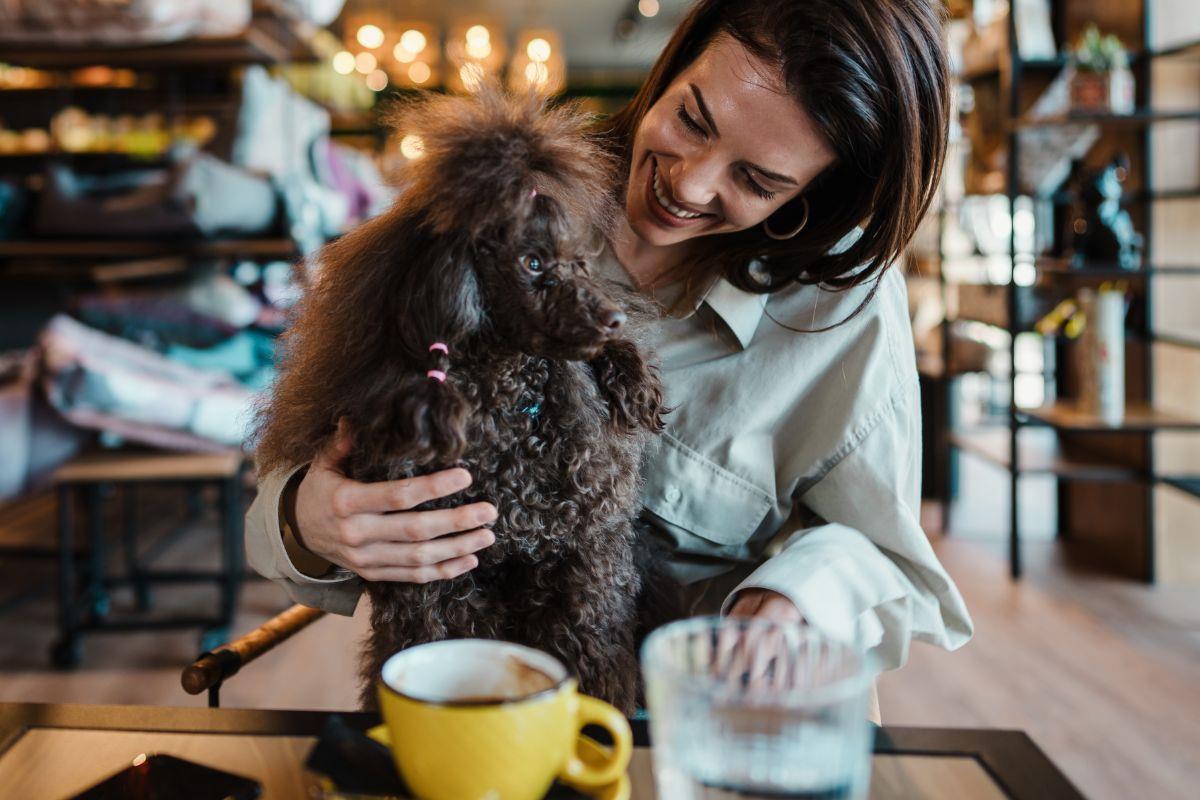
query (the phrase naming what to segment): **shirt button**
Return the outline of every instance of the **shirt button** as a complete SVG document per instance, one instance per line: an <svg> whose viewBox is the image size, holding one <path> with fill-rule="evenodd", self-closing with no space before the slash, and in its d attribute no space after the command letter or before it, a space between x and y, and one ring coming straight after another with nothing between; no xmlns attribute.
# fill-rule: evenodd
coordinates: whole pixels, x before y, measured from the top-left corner
<svg viewBox="0 0 1200 800"><path fill-rule="evenodd" d="M668 486L665 491L665 497L668 502L674 504L681 498L681 491L675 486Z"/></svg>

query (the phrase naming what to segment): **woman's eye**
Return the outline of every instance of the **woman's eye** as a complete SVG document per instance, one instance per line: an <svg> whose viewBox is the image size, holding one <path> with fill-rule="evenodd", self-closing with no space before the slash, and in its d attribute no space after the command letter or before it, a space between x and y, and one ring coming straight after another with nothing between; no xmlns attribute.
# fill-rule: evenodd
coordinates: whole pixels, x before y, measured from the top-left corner
<svg viewBox="0 0 1200 800"><path fill-rule="evenodd" d="M754 180L751 174L747 171L745 174L748 187L757 195L764 200L772 199L778 193L766 189Z"/></svg>
<svg viewBox="0 0 1200 800"><path fill-rule="evenodd" d="M677 115L680 120L689 131L702 137L706 137L706 132L688 113L684 104L680 103L677 108Z"/></svg>
<svg viewBox="0 0 1200 800"><path fill-rule="evenodd" d="M522 266L531 273L540 273L543 269L543 262L537 255L528 254L519 259Z"/></svg>

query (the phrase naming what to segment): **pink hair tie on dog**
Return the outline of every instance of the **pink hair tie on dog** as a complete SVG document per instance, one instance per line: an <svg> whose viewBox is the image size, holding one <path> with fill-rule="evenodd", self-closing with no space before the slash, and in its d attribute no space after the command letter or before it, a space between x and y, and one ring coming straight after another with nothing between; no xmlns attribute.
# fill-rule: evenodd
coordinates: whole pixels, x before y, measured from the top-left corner
<svg viewBox="0 0 1200 800"><path fill-rule="evenodd" d="M446 373L440 370L430 370L427 372L427 376L436 380L440 383L444 383L446 379Z"/></svg>
<svg viewBox="0 0 1200 800"><path fill-rule="evenodd" d="M447 355L449 354L448 346L444 343L440 342L436 342L431 344L429 348L429 352L440 351Z"/></svg>

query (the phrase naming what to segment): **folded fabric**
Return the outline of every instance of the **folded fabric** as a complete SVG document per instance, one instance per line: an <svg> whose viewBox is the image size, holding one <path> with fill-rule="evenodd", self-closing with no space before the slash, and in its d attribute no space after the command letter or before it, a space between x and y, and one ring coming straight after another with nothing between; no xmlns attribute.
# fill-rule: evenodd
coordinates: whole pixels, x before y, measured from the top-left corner
<svg viewBox="0 0 1200 800"><path fill-rule="evenodd" d="M249 330L239 332L225 341L211 347L202 349L173 345L167 349L166 356L177 362L199 369L222 372L232 375L249 388L258 392L268 388L274 377L275 340L273 336L262 332Z"/></svg>
<svg viewBox="0 0 1200 800"><path fill-rule="evenodd" d="M283 5L293 13L320 27L325 27L331 24L337 17L345 4L345 0L282 0Z"/></svg>
<svg viewBox="0 0 1200 800"><path fill-rule="evenodd" d="M86 435L66 422L49 407L35 389L37 357L36 351L29 350L0 354L0 454L0 502L19 495L42 483L55 468L77 453L86 439Z"/></svg>
<svg viewBox="0 0 1200 800"><path fill-rule="evenodd" d="M251 20L251 0L123 0L119 2L97 2L93 0L6 0L0 3L0 41L61 46L99 45L114 46L171 42L191 37L231 37L243 31ZM299 6L309 0L292 0Z"/></svg>
<svg viewBox="0 0 1200 800"><path fill-rule="evenodd" d="M133 441L191 451L217 451L240 447L251 430L254 395L226 374L196 369L173 361L153 351L87 327L63 314L50 320L39 339L42 353L41 384L51 405L73 424L86 428L105 431Z"/></svg>
<svg viewBox="0 0 1200 800"><path fill-rule="evenodd" d="M212 346L231 337L239 329L225 321L191 309L172 296L148 292L132 293L105 293L82 296L75 300L75 313L86 325L157 350L162 350L174 343L197 347Z"/></svg>
<svg viewBox="0 0 1200 800"><path fill-rule="evenodd" d="M113 174L89 175L78 173L64 164L51 164L47 171L45 187L40 194L34 228L42 235L151 238L211 236L223 233L250 234L265 231L273 225L278 205L275 190L268 180L202 152L195 153L164 169L137 169Z"/></svg>

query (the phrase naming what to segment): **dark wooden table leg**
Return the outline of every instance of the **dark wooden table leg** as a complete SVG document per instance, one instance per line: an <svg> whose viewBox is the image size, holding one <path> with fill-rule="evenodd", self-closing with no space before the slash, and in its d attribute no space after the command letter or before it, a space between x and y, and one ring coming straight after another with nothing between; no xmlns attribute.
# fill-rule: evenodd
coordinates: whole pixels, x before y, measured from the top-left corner
<svg viewBox="0 0 1200 800"><path fill-rule="evenodd" d="M110 600L105 582L106 558L106 547L104 525L104 497L106 485L101 483L87 484L84 488L90 553L88 573L88 585L87 594L89 610L96 617L103 617L108 614L110 607Z"/></svg>
<svg viewBox="0 0 1200 800"><path fill-rule="evenodd" d="M123 497L123 506L122 521L124 558L127 576L133 587L137 610L146 612L150 607L149 585L144 576L138 558L138 538L136 492L136 486L132 483L127 483L122 487Z"/></svg>
<svg viewBox="0 0 1200 800"><path fill-rule="evenodd" d="M75 580L74 505L75 496L71 485L63 485L58 487L58 548L59 552L58 603L59 638L51 650L51 658L56 667L69 668L79 665L80 653L77 637L77 598Z"/></svg>

